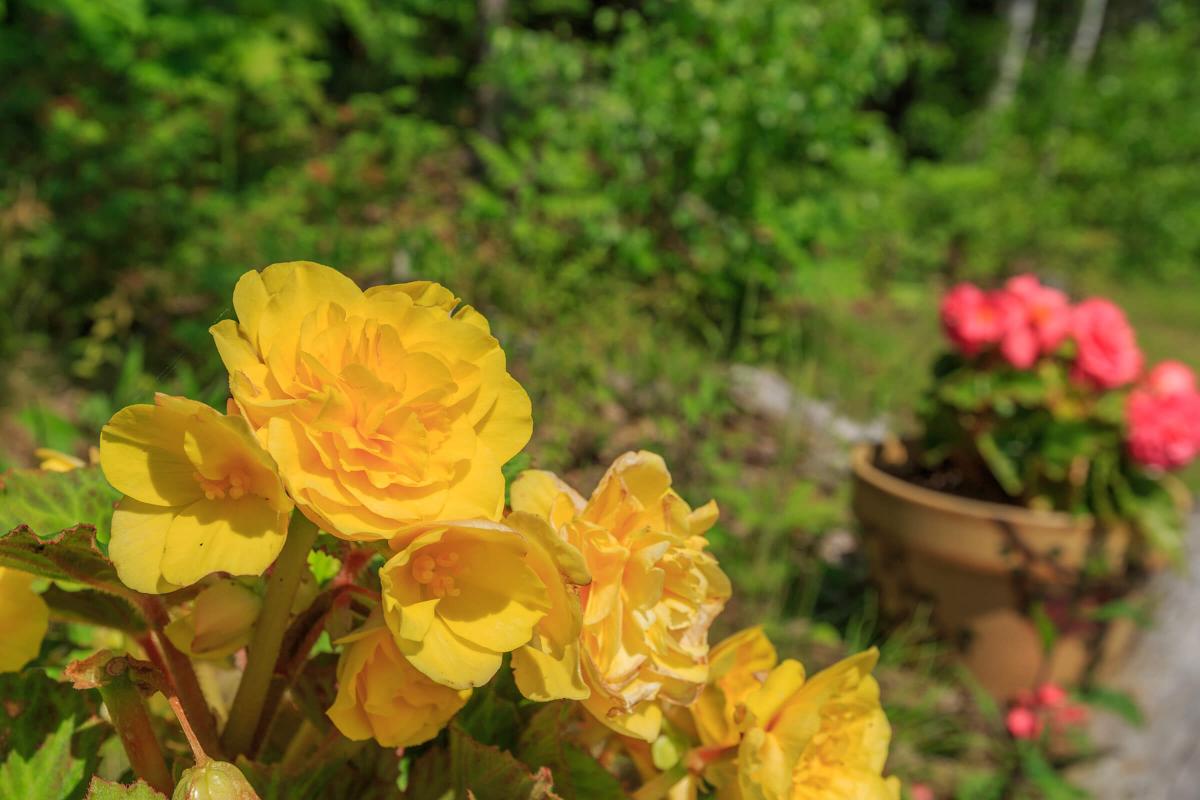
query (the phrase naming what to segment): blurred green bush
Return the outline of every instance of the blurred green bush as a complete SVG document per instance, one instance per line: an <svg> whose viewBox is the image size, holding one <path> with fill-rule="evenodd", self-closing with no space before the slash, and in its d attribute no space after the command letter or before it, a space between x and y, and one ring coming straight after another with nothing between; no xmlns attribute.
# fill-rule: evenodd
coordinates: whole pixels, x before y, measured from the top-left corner
<svg viewBox="0 0 1200 800"><path fill-rule="evenodd" d="M1063 281L1097 270L1124 279L1191 280L1200 256L1200 194L1193 176L1200 152L1200 10L1185 2L1110 1L1098 53L1082 70L1068 63L1080 9L1042 4L1010 107L989 101L1006 40L1006 20L991 3L930 0L308 0L227 4L177 0L2 0L0 9L0 277L0 356L8 365L8 404L23 408L59 374L107 399L89 399L75 421L90 429L111 409L168 383L219 399L222 389L206 331L240 272L278 259L309 258L335 264L364 280L441 279L497 316L497 330L527 350L548 387L576 378L593 393L579 419L613 398L607 366L672 341L668 364L693 364L688 347L709 357L774 363L825 391L865 397L872 408L908 391L911 326L936 283L1032 267ZM694 386L700 365L678 369L680 386ZM572 349L556 331L585 330Z"/></svg>

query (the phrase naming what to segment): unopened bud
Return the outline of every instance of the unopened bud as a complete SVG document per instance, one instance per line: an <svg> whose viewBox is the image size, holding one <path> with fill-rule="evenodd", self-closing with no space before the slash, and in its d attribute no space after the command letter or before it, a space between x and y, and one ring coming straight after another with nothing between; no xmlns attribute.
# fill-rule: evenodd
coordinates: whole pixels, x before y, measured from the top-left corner
<svg viewBox="0 0 1200 800"><path fill-rule="evenodd" d="M233 764L217 761L208 761L202 765L198 765L184 771L175 789L172 800L261 800L240 771Z"/></svg>
<svg viewBox="0 0 1200 800"><path fill-rule="evenodd" d="M197 596L190 611L175 620L166 627L166 635L178 649L196 658L222 658L246 645L261 608L262 601L255 592L236 580L226 579L215 582Z"/></svg>

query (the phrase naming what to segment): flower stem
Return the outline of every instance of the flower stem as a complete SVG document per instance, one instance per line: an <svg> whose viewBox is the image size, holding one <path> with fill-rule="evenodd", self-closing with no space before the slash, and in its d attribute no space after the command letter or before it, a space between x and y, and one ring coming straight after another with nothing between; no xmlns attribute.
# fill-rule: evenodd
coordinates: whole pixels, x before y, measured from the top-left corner
<svg viewBox="0 0 1200 800"><path fill-rule="evenodd" d="M158 597L140 595L139 605L154 634L144 642L149 656L167 674L174 692L179 698L196 733L199 740L210 754L219 757L220 749L216 731L216 724L191 663L187 657L173 645L163 632L168 620L167 613Z"/></svg>
<svg viewBox="0 0 1200 800"><path fill-rule="evenodd" d="M198 740L178 697L173 695L168 701L179 722L192 751L196 767L203 767L211 760Z"/></svg>
<svg viewBox="0 0 1200 800"><path fill-rule="evenodd" d="M293 515L285 543L268 579L266 596L250 642L247 665L233 702L222 740L227 754L232 758L250 751L283 640L295 594L305 571L308 554L316 540L318 528L297 510Z"/></svg>
<svg viewBox="0 0 1200 800"><path fill-rule="evenodd" d="M163 794L170 796L174 788L174 782L167 767L158 741L154 733L144 700L128 673L127 661L123 658L113 658L104 668L105 678L99 682L98 688L128 757L135 774Z"/></svg>

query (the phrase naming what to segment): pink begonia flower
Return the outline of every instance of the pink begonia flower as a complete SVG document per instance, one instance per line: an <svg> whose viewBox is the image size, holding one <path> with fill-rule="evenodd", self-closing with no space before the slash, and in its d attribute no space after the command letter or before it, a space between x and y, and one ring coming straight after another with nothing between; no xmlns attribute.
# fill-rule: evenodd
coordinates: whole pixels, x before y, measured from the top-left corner
<svg viewBox="0 0 1200 800"><path fill-rule="evenodd" d="M988 295L972 284L964 283L953 287L943 298L941 305L941 320L947 336L965 356L976 356L984 347L997 343L1000 339L1003 331L999 310Z"/></svg>
<svg viewBox="0 0 1200 800"><path fill-rule="evenodd" d="M1156 395L1164 397L1168 396L1192 394L1196 392L1196 378L1190 367L1178 361L1169 360L1158 363L1148 374L1145 383L1147 388Z"/></svg>
<svg viewBox="0 0 1200 800"><path fill-rule="evenodd" d="M1018 706L1009 710L1006 716L1006 726L1010 734L1017 739L1032 740L1040 736L1043 726L1043 722L1034 710L1022 706Z"/></svg>
<svg viewBox="0 0 1200 800"><path fill-rule="evenodd" d="M1129 396L1126 408L1127 444L1130 455L1137 462L1146 466L1164 470L1178 469L1191 463L1200 453L1200 394L1194 390L1168 394L1156 393L1151 384L1134 390Z"/></svg>
<svg viewBox="0 0 1200 800"><path fill-rule="evenodd" d="M933 790L928 784L922 783L912 783L909 788L909 795L912 800L935 800L935 794Z"/></svg>
<svg viewBox="0 0 1200 800"><path fill-rule="evenodd" d="M1093 298L1080 303L1072 312L1072 333L1077 346L1074 374L1077 379L1103 389L1111 389L1126 385L1137 378L1143 366L1143 356L1137 344L1134 332L1121 309L1107 300Z"/></svg>
<svg viewBox="0 0 1200 800"><path fill-rule="evenodd" d="M1050 709L1049 720L1051 729L1057 734L1061 734L1069 730L1086 724L1089 718L1089 711L1085 706L1074 704L1064 704Z"/></svg>
<svg viewBox="0 0 1200 800"><path fill-rule="evenodd" d="M1006 292L1020 300L1023 305L1028 322L1035 335L1042 354L1047 355L1054 352L1070 333L1072 316L1070 302L1066 294L1059 290L1045 286L1033 275L1025 274L1010 279L1005 286Z"/></svg>
<svg viewBox="0 0 1200 800"><path fill-rule="evenodd" d="M1029 317L1025 303L1019 296L1006 291L991 293L990 299L999 314L1001 325L1000 353L1007 362L1018 369L1028 369L1036 362L1040 352L1039 342Z"/></svg>
<svg viewBox="0 0 1200 800"><path fill-rule="evenodd" d="M1036 691L1035 698L1038 705L1046 707L1058 707L1064 705L1068 698L1067 693L1058 685L1051 683L1047 683L1039 687Z"/></svg>

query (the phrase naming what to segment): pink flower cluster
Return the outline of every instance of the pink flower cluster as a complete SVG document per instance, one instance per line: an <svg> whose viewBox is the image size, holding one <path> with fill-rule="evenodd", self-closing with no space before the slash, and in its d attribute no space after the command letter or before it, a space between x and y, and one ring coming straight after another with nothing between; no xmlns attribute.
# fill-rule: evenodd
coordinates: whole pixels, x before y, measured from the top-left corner
<svg viewBox="0 0 1200 800"><path fill-rule="evenodd" d="M1132 458L1139 463L1160 469L1176 469L1187 465L1200 454L1200 397L1193 372L1185 365L1176 361L1164 361L1152 369L1141 384L1130 393L1126 408L1128 448Z"/></svg>
<svg viewBox="0 0 1200 800"><path fill-rule="evenodd" d="M1042 285L1035 276L1026 274L1012 278L1001 289L987 292L970 283L959 284L946 293L941 306L941 320L947 335L962 354L972 358L989 349L996 349L1009 364L1020 369L1029 369L1042 357L1054 354L1066 340L1073 340L1077 350L1072 374L1078 380L1106 390L1134 382L1142 368L1142 355L1132 328L1119 308L1104 299L1089 299L1073 307L1064 292Z"/></svg>
<svg viewBox="0 0 1200 800"><path fill-rule="evenodd" d="M989 348L996 347L1009 364L1024 369L1031 367L1039 357L1054 352L1067 337L1071 329L1071 307L1066 295L1055 289L1044 286L1032 274L1011 278L1001 290L986 292L971 283L959 284L949 291L942 300L941 317L946 334L964 355L974 356Z"/></svg>
<svg viewBox="0 0 1200 800"><path fill-rule="evenodd" d="M1006 726L1011 736L1017 739L1037 740L1047 728L1056 736L1085 723L1089 717L1086 707L1070 703L1066 692L1055 684L1044 684L1035 691L1026 693L1018 697L1006 715Z"/></svg>

